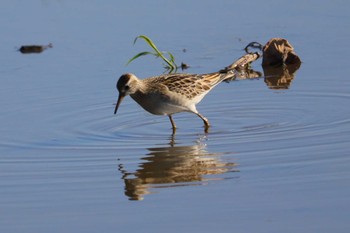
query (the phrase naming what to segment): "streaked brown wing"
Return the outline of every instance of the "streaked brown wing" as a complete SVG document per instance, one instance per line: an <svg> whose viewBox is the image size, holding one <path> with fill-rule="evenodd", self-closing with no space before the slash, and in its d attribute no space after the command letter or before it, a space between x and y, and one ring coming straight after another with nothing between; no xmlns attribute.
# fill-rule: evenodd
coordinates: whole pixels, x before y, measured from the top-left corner
<svg viewBox="0 0 350 233"><path fill-rule="evenodd" d="M183 95L190 99L191 99L208 91L217 84L222 81L224 75L219 73L212 73L210 74L178 74L163 76L161 76L162 80L159 80L160 83L168 87L169 90Z"/></svg>

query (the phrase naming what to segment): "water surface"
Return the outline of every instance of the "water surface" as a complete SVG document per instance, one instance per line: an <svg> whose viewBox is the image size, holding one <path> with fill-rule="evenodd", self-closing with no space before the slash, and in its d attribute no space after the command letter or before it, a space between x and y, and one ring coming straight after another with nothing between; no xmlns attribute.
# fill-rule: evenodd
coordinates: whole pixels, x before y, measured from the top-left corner
<svg viewBox="0 0 350 233"><path fill-rule="evenodd" d="M342 1L293 1L248 2L244 1L224 2L203 1L199 3L154 1L117 3L113 1L89 3L82 1L6 1L1 3L0 14L1 27L0 109L0 232L207 232L346 232L350 230L347 221L350 211L349 137L350 133L349 86L347 56L349 49L343 42L350 39L348 4ZM160 48L174 53L178 63L185 62L191 66L189 73L205 73L219 70L244 54L242 49L251 41L266 43L271 37L284 37L290 41L304 63L290 80L276 80L271 77L248 80L239 80L220 84L198 105L198 109L213 124L208 133L204 132L201 120L193 114L185 113L173 116L179 129L173 136L168 118L148 114L129 98L122 103L117 115L112 115L117 96L115 84L121 73L132 72L142 78L163 73L161 62L152 58L142 58L125 67L128 58L148 48L140 40L134 47L132 41L139 34L149 35ZM52 43L54 47L39 54L22 54L16 51L21 45ZM253 64L254 70L264 73L259 60Z"/></svg>

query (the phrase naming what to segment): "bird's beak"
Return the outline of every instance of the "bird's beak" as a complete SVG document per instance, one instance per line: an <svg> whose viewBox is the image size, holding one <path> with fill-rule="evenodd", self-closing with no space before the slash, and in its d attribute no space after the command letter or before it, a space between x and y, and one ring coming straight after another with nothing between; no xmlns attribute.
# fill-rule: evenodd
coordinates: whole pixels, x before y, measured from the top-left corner
<svg viewBox="0 0 350 233"><path fill-rule="evenodd" d="M115 107L114 114L116 114L119 106L125 96L126 95L119 94L118 100L116 106Z"/></svg>

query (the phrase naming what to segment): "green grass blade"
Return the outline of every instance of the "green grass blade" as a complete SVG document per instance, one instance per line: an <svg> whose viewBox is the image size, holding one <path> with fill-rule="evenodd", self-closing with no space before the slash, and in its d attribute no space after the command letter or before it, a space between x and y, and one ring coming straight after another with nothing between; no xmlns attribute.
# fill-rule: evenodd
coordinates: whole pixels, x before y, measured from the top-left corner
<svg viewBox="0 0 350 233"><path fill-rule="evenodd" d="M148 55L152 55L156 57L156 58L161 57L164 62L166 63L165 68L170 71L168 72L170 73L177 70L177 64L176 66L174 55L169 52L161 52L150 38L144 35L138 35L134 40L134 44L136 43L138 39L142 39L143 40L152 48L154 52L148 52L150 51L142 52L140 53L131 58L127 63L127 65L134 60L142 56ZM170 59L168 59L163 55L167 54L169 58Z"/></svg>
<svg viewBox="0 0 350 233"><path fill-rule="evenodd" d="M139 38L145 40L148 45L155 51L156 56L158 56L162 58L171 68L173 71L176 67L176 64L174 62L174 58L171 54L171 61L164 57L163 53L158 49L151 39L144 35L139 35L141 36L136 37L134 41L134 45ZM170 54L169 52L168 54Z"/></svg>
<svg viewBox="0 0 350 233"><path fill-rule="evenodd" d="M142 52L136 55L129 60L126 65L130 64L132 61L142 56L149 55L149 54L157 56L158 55L152 52L144 51L146 52Z"/></svg>
<svg viewBox="0 0 350 233"><path fill-rule="evenodd" d="M175 58L174 57L172 53L168 52L166 53L169 55L171 63L174 64L175 64ZM176 66L177 65L175 65L175 66Z"/></svg>

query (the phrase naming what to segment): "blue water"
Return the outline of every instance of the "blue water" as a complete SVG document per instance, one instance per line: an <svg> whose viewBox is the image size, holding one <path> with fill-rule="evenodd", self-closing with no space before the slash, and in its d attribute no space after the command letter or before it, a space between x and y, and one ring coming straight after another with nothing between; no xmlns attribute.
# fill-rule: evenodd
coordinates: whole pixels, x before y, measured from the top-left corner
<svg viewBox="0 0 350 233"><path fill-rule="evenodd" d="M350 195L349 148L350 124L348 62L349 47L345 43L350 39L348 5L346 1L227 1L173 2L155 1L117 2L55 1L3 1L0 5L1 42L0 53L0 232L270 232L349 232ZM273 37L288 38L303 62L286 89L275 89L267 86L267 79L238 80L221 84L208 94L198 106L198 110L209 119L212 126L208 133L204 132L201 120L193 114L183 113L173 116L179 129L173 136L168 118L150 115L128 97L122 103L117 115L112 115L117 97L115 84L121 74L131 72L142 78L163 73L161 60L148 57L140 58L126 67L126 62L137 53L149 49L141 40L133 46L133 39L142 33L153 39L160 49L170 51L175 55L177 63L185 62L192 67L185 72L204 73L220 70L244 54L243 48L253 40L263 44ZM53 43L53 47L39 54L21 54L17 50L21 45ZM252 64L252 68L263 73L260 60Z"/></svg>

